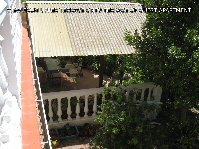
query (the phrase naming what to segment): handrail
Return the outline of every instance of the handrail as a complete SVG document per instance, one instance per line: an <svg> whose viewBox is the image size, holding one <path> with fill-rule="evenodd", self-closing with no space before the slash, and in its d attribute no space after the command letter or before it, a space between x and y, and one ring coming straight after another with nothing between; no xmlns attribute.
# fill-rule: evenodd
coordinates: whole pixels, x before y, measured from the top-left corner
<svg viewBox="0 0 199 149"><path fill-rule="evenodd" d="M48 115L49 119L48 123L51 125L52 124L58 125L62 123L68 122L72 122L84 120L90 118L96 118L97 108L97 95L100 94L103 99L105 93L101 92L105 89L102 87L100 88L96 88L86 89L67 91L54 92L46 93L42 93L43 100L48 100L48 106L47 104L48 110ZM137 95L134 94L132 100L137 103L140 103L141 101L145 101L150 104L158 104L156 105L162 104L160 101L162 90L161 86L157 86L152 83L143 83L139 84L131 84L127 86L122 86L119 88L125 89L127 93L126 92L127 97L131 95L131 91L136 91ZM71 104L72 97L75 97L75 95L77 99L76 110L75 112L77 116L74 118L72 118L72 112L71 108L72 108ZM64 98L67 98L67 113L66 111L67 116L67 120L64 120L62 116L63 116L62 101L60 101ZM79 102L81 98L83 98L84 108L83 106L84 114L80 119L80 102ZM148 113L149 118L150 117L155 118L157 114L154 110L153 113ZM92 96L92 105L89 104L90 96L91 94ZM93 110L93 114L89 113L89 105L92 112ZM53 119L53 116L57 116L57 119ZM59 124L56 124L57 122L58 121Z"/></svg>
<svg viewBox="0 0 199 149"><path fill-rule="evenodd" d="M36 62L33 51L31 54L32 60L33 72L34 76L34 80L35 84L34 84L36 91L35 91L37 98L36 103L37 101L38 109L38 114L40 118L41 127L43 138L42 137L40 133L40 136L42 141L41 144L43 144L43 148L46 149L51 149L52 147L51 148L50 136L49 134L47 122L45 113L44 106L42 98L42 94L41 93L39 79L37 69Z"/></svg>
<svg viewBox="0 0 199 149"><path fill-rule="evenodd" d="M39 78L37 70L36 60L34 55L32 41L30 28L27 26L26 25L27 32L28 30L28 35L30 42L31 56L32 64L32 68L34 76L34 81L35 93L37 97L36 103L38 110L38 116L40 120L40 136L42 147L44 149L52 149L51 145L50 136L49 134L47 122L45 113L44 106L42 98L41 90L40 85ZM29 19L28 21L27 16L24 17L26 17L24 21L25 21L26 24L29 24Z"/></svg>

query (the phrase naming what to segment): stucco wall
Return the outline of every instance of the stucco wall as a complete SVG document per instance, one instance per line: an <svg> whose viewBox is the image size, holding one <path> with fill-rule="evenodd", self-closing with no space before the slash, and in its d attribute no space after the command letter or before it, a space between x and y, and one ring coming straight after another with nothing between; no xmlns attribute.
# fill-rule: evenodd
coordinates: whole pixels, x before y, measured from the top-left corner
<svg viewBox="0 0 199 149"><path fill-rule="evenodd" d="M19 13L8 13L7 8L11 8L12 9L20 7L21 0L0 0L0 149L21 149L21 127L20 125L21 117L20 87L21 59L21 22Z"/></svg>

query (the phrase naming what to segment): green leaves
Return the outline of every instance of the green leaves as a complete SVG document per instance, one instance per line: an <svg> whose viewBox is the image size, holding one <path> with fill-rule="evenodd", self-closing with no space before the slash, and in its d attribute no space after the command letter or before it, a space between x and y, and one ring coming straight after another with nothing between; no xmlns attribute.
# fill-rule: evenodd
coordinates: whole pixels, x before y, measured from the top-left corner
<svg viewBox="0 0 199 149"><path fill-rule="evenodd" d="M112 132L115 134L118 134L120 130L117 128L112 128Z"/></svg>
<svg viewBox="0 0 199 149"><path fill-rule="evenodd" d="M165 123L163 123L164 127L168 128L169 132L163 132L166 134L161 135L166 141L170 148L175 148L180 146L186 148L198 148L195 141L197 140L197 133L193 135L192 131L188 125L184 126L185 123L194 124L197 118L189 119L186 117L186 113L182 114L183 109L178 108L183 106L185 110L194 107L198 107L199 89L199 24L198 22L199 18L199 1L195 0L154 0L144 0L145 6L153 8L163 7L168 8L191 8L191 12L187 13L174 13L170 12L154 13L147 13L146 17L146 21L143 26L142 32L140 35L135 32L134 34L127 31L125 31L125 38L129 44L135 47L140 52L135 59L135 65L139 68L142 73L142 79L148 80L162 86L164 91L167 91L175 100L171 102L166 102L164 106L173 106L175 112L171 113L168 108L164 115L168 112L171 114L165 118ZM176 142L171 143L174 132L177 135L173 138ZM168 140L166 139L165 136L167 136Z"/></svg>
<svg viewBox="0 0 199 149"><path fill-rule="evenodd" d="M167 7L186 8L190 7L192 11L189 13L172 13L168 12L160 13L147 13L146 20L143 26L142 33L140 34L136 31L133 33L129 32L127 28L125 31L125 39L128 43L136 48L140 52L134 60L135 66L139 68L142 75L141 79L150 81L160 85L164 88L163 89L168 91L175 95L175 100L180 100L175 103L181 104L185 104L189 103L190 107L196 105L199 94L198 89L199 85L199 81L197 77L199 73L199 53L198 49L199 45L199 22L198 24L199 16L199 2L195 0L191 1L174 0L170 1L166 0L162 0L161 2L157 0L145 0L144 2L147 7L155 8L162 7ZM190 97L191 93L195 95ZM182 100L186 98L186 101ZM188 97L190 102L188 102Z"/></svg>
<svg viewBox="0 0 199 149"><path fill-rule="evenodd" d="M149 128L149 122L151 122L151 119L146 119L144 116L145 113L152 111L157 108L155 105L150 105L145 102L139 104L139 105L134 103L132 98L135 94L135 90L132 90L131 94L127 99L126 95L126 91L120 88L115 87L110 90L109 88L105 88L103 92L104 92L105 96L104 96L102 108L103 108L103 112L99 114L99 117L95 120L105 128L99 130L99 131L92 141L96 145L105 148L113 148L118 149L125 148L123 149L135 148L142 149L143 146L151 146L153 143L153 141L148 139Z"/></svg>

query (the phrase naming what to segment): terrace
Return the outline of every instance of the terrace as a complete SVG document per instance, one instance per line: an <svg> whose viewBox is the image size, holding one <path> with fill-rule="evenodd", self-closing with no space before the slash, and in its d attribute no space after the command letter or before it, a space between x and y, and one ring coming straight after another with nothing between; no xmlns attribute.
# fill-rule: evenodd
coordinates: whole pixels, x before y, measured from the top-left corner
<svg viewBox="0 0 199 149"><path fill-rule="evenodd" d="M86 123L95 124L94 119L98 118L97 112L101 110L98 107L102 102L104 96L103 92L103 87L98 88L99 79L99 75L93 70L87 68L83 68L83 77L76 76L76 83L75 85L76 91L73 86L69 86L63 90L61 87L61 79L56 77L60 74L59 73L55 74L56 78L48 80L45 84L42 83L44 81L40 78L35 78L36 80L40 80L41 80L41 83L38 81L35 85L38 91L40 90L40 85L50 84L49 92L40 94L37 95L42 101L45 111L45 116L43 116L47 119L48 129L54 128L58 128L62 127L66 124L81 126ZM122 88L125 88L127 92L126 96L132 96L131 93L132 90L136 89L137 93L132 99L139 104L143 100L144 100L151 104L156 104L158 105L162 103L160 101L162 90L159 86L156 86L152 83L144 83L142 84L132 84L128 86ZM146 114L146 117L150 117L155 118L157 114L155 110L154 111ZM104 84L110 81L110 78L104 75ZM34 74L38 74L36 65L33 65ZM62 142L61 146L66 146L63 144L67 142ZM36 60L34 60L33 64L36 64ZM72 61L67 61L68 65ZM40 75L34 75L38 77ZM76 143L80 142L76 140Z"/></svg>
<svg viewBox="0 0 199 149"><path fill-rule="evenodd" d="M44 120L46 117L48 124L48 128L61 127L67 123L77 125L81 125L85 123L94 123L94 119L97 118L97 112L102 110L97 106L101 104L104 97L103 91L102 82L105 81L109 81L109 77L103 76L103 55L110 54L130 54L135 53L135 49L132 47L127 45L123 38L124 28L128 28L133 31L136 29L140 30L145 18L144 14L140 13L135 13L131 14L125 13L119 13L112 15L108 13L104 13L88 15L88 13L78 13L74 14L68 13L34 13L24 14L24 20L28 22L28 30L31 43L32 57L34 63L33 68L36 77L33 79L37 80L35 86L38 91L42 90L43 93L38 93L38 96L45 109L45 113ZM59 70L65 71L64 73L69 74L70 78L71 71L66 68L58 68L58 64L56 69L46 69L45 67L36 65L36 58L40 57L44 57L46 62L47 57L51 59L60 56L86 56L90 55L99 55L100 59L99 63L100 67L99 74L82 67L83 77L75 76L76 83L70 86L62 87L62 79L59 73ZM91 2L48 2L28 2L24 5L28 8L50 8L73 7L75 8L80 6L89 8L95 6L100 8L117 7L125 7L129 9L133 7L140 8L140 4L131 3ZM134 100L139 106L140 102L144 100L151 104L161 104L160 100L162 91L161 86L156 86L152 83L144 83L142 84L132 84L126 87L122 86L127 92L126 96L132 96L131 91L136 90L137 94L130 99ZM146 113L146 117L156 118L156 110L152 111L154 112ZM44 73L43 78L39 74L41 69ZM70 60L67 64L73 64ZM131 22L136 22L133 26ZM117 21L117 27L114 27ZM122 20L129 20L126 22ZM36 67L43 67L40 69ZM40 76L40 82L38 81Z"/></svg>
<svg viewBox="0 0 199 149"><path fill-rule="evenodd" d="M62 88L61 83L61 76L58 72L53 74L47 70L46 76L47 81L44 81L44 76L40 77L41 86L49 86L48 90L43 90L42 97L45 109L49 127L60 127L67 123L71 124L80 125L87 123L94 123L94 120L97 116L97 111L102 110L97 107L102 103L102 100L104 96L103 92L103 87L98 87L99 79L99 74L93 70L88 67L82 69L83 75L74 77L77 82L73 85ZM144 83L140 84L132 84L126 87L122 87L127 91L127 96L131 96L130 93L135 89L137 93L135 97L132 97L133 100L138 103L144 100L148 102L148 103L161 104L160 100L162 91L160 87L156 86L152 83ZM103 77L104 79L103 81L105 85L110 81L110 77L104 75ZM155 118L156 112L151 113L147 116ZM67 65L72 65L72 62L67 58ZM45 65L43 65L43 69L47 69ZM46 62L45 60L50 58L44 58L44 63ZM47 76L51 76L50 78Z"/></svg>

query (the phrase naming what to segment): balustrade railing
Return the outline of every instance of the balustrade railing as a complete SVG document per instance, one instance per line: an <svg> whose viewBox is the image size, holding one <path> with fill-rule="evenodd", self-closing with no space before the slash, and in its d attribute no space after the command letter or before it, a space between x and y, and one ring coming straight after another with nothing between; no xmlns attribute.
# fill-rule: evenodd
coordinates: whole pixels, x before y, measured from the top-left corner
<svg viewBox="0 0 199 149"><path fill-rule="evenodd" d="M22 144L21 143L21 120L20 122L21 116L20 102L19 93L19 85L17 87L17 83L19 84L19 80L20 80L19 76L20 68L20 58L17 56L20 55L20 47L16 46L21 46L20 42L21 38L17 39L18 43L14 40L21 30L14 30L14 32L9 32L14 27L13 22L19 23L20 21L15 18L13 18L11 14L7 14L6 9L7 7L12 6L8 1L0 0L0 149L7 148L21 148ZM20 28L19 24L16 27Z"/></svg>
<svg viewBox="0 0 199 149"><path fill-rule="evenodd" d="M51 149L51 145L50 138L48 130L48 127L45 113L44 106L42 98L42 94L41 93L39 79L37 70L36 61L34 55L34 53L31 53L32 63L33 68L34 80L35 93L37 98L36 103L37 101L37 111L38 117L40 124L39 123L40 136L42 147L44 149Z"/></svg>
<svg viewBox="0 0 199 149"><path fill-rule="evenodd" d="M56 92L44 93L42 94L44 102L44 104L49 125L59 123L73 122L74 125L77 120L80 121L86 119L93 118L94 120L97 116L97 111L100 110L98 107L102 102L103 96L104 98L104 93L102 92L104 88L102 87L100 88L96 88L86 89L67 91ZM142 101L146 101L150 104L161 104L160 100L162 91L162 89L160 86L156 86L152 83L144 83L140 84L132 84L128 86L124 87L125 86L121 87L121 88L125 89L127 93L127 97L132 95L135 97L131 98L137 103L139 103ZM156 111L152 111L154 112L147 115L149 118L149 116L155 118L156 116ZM136 94L131 94L131 90L132 91L136 92Z"/></svg>

